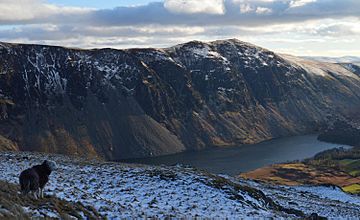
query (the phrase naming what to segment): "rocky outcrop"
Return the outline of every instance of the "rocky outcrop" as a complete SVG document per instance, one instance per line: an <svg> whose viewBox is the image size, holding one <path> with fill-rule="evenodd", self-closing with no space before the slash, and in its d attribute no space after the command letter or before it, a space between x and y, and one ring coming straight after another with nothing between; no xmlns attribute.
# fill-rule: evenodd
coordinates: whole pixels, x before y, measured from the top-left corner
<svg viewBox="0 0 360 220"><path fill-rule="evenodd" d="M344 121L337 121L330 126L318 136L318 139L322 141L330 142L335 143L344 144L352 146L356 146L360 147L360 127L359 125L355 123L351 123Z"/></svg>
<svg viewBox="0 0 360 220"><path fill-rule="evenodd" d="M324 125L328 115L345 115L348 108L360 108L360 79L358 74L343 65L316 62L285 55L279 55L267 50L247 43L233 39L208 43L194 41L164 49L141 49L119 50L107 49L85 50L39 45L0 44L0 96L4 101L0 102L0 135L16 143L20 150L41 151L116 159L163 155L189 150L197 150L212 146L221 146L254 143L277 137L313 132Z"/></svg>

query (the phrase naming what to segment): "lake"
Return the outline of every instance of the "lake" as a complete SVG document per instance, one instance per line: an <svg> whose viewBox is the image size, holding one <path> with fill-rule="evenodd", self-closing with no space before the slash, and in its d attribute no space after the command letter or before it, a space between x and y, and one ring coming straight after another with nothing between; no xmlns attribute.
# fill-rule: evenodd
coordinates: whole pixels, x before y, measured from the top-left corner
<svg viewBox="0 0 360 220"><path fill-rule="evenodd" d="M256 169L267 165L302 159L309 158L322 151L338 147L350 148L350 146L323 142L317 140L317 135L306 135L302 136L298 136L275 139L257 144L247 145L243 145L238 147L218 148L213 148L201 151L191 152L185 152L171 155L149 158L133 159L121 161L124 162L157 165L170 165L179 164L188 165L206 170L213 173L221 174L236 175L240 173Z"/></svg>

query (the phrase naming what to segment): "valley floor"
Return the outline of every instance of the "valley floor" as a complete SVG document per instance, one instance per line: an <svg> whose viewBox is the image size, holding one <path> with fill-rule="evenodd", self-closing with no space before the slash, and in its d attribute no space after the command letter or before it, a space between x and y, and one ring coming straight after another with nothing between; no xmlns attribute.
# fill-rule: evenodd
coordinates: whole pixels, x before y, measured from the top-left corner
<svg viewBox="0 0 360 220"><path fill-rule="evenodd" d="M135 165L94 161L63 156L34 153L18 153L2 152L0 156L0 180L10 183L17 184L19 174L22 170L39 163L46 159L54 160L58 163L59 169L51 175L50 182L47 188L45 201L55 197L67 202L76 202L90 210L94 208L103 218L152 217L200 217L221 218L258 217L305 217L315 213L327 217L337 217L360 218L360 197L347 194L337 188L327 187L300 186L296 187L271 185L225 176L214 175L188 167L175 167ZM38 216L39 212L35 210L28 210L24 204L20 204L25 213L31 216ZM60 217L56 210L48 213L44 212L39 213L44 217ZM0 199L0 208L4 207ZM16 194L15 198L21 196Z"/></svg>
<svg viewBox="0 0 360 220"><path fill-rule="evenodd" d="M315 185L333 185L338 187L349 193L360 195L360 147L354 147L350 149L336 148L319 153L312 158L307 159L300 162L293 162L280 164L276 164L260 168L240 175L242 178L253 179L279 185L287 185L291 186L308 184Z"/></svg>

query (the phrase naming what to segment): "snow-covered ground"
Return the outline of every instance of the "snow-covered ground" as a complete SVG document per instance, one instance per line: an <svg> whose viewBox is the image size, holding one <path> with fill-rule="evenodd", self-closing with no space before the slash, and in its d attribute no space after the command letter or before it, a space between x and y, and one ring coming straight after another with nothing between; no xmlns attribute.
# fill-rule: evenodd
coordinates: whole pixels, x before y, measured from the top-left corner
<svg viewBox="0 0 360 220"><path fill-rule="evenodd" d="M291 208L303 211L307 215L313 213L330 218L360 219L360 197L344 193L340 188L333 186L286 186L272 185L240 179L238 179L239 183L247 185L259 189L272 199L282 206Z"/></svg>
<svg viewBox="0 0 360 220"><path fill-rule="evenodd" d="M277 203L286 208L300 210L307 214L315 212L324 216L335 217L351 217L356 218L360 217L360 199L346 194L338 190L325 187L293 187L269 186L247 181L229 178L229 183L223 183L223 178L190 168L182 167L161 167L123 164L81 160L62 156L27 153L0 153L0 180L5 180L12 183L17 183L19 173L24 169L42 162L45 158L58 162L59 169L51 175L50 182L45 192L66 200L78 202L92 206L101 214L111 219L117 218L140 217L194 217L227 218L252 217L296 217L279 211L274 205L270 205L266 198L251 188L235 187L236 183L240 186L246 185L260 189ZM52 217L57 213L50 213Z"/></svg>

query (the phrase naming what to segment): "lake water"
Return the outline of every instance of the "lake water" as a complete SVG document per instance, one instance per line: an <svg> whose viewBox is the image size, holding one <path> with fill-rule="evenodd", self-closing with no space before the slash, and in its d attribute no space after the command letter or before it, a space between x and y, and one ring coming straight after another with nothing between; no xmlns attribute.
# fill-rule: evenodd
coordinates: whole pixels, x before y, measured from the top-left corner
<svg viewBox="0 0 360 220"><path fill-rule="evenodd" d="M233 175L252 170L268 165L278 163L309 158L322 151L338 147L350 148L350 146L321 142L317 140L317 135L306 135L302 136L298 136L275 139L257 144L238 146L240 147L218 148L213 148L201 151L180 153L171 155L150 158L134 159L122 161L123 162L137 163L157 165L169 165L180 164L189 165L206 170L213 173Z"/></svg>

